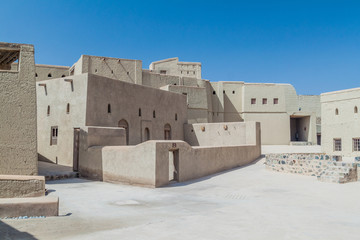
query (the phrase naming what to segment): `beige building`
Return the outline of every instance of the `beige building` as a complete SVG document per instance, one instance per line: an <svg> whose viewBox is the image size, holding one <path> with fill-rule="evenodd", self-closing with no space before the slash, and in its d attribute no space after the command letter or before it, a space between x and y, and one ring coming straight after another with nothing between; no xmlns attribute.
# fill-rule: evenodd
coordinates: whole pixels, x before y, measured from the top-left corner
<svg viewBox="0 0 360 240"><path fill-rule="evenodd" d="M350 89L325 93L321 94L322 130L322 151L328 154L339 155L345 157L353 157L360 156L360 118L358 109L360 108L360 88L353 88L355 89Z"/></svg>
<svg viewBox="0 0 360 240"><path fill-rule="evenodd" d="M37 175L37 149L36 126L36 100L34 50L33 45L22 44L0 43L0 114L0 174L33 175ZM12 63L17 61L16 68L12 68Z"/></svg>
<svg viewBox="0 0 360 240"><path fill-rule="evenodd" d="M255 83L235 82L212 82L197 77L183 76L177 71L175 66L180 63L177 58L172 58L161 61L154 62L150 64L150 71L143 70L143 84L149 86L183 94L187 96L188 112L188 123L195 123L256 121L261 123L262 129L261 134L262 144L320 144L321 134L321 123L320 96L309 95L297 95L296 91L292 85L288 84ZM201 74L201 67L197 72ZM161 69L163 74L158 74Z"/></svg>
<svg viewBox="0 0 360 240"><path fill-rule="evenodd" d="M64 165L72 166L83 176L88 178L114 182L123 182L154 187L165 185L174 180L185 181L246 164L260 156L260 125L254 122L242 123L214 123L188 124L188 95L183 92L173 92L168 89L174 86L183 88L182 84L193 85L204 82L197 79L165 75L142 70L142 61L136 60L118 59L83 55L69 70L69 76L41 81L37 81L38 121L38 150L40 159ZM173 80L172 85L166 83ZM197 106L193 102L191 106Z"/></svg>
<svg viewBox="0 0 360 240"><path fill-rule="evenodd" d="M175 58L171 58L154 62L151 63L149 67L150 71L155 72L153 73L165 74L174 76L189 77L199 79L201 79L201 63L197 62L179 62L179 60L176 56Z"/></svg>
<svg viewBox="0 0 360 240"><path fill-rule="evenodd" d="M321 123L320 96L297 95L296 91L291 84L252 83L238 82L211 82L207 80L201 79L201 63L179 62L178 58L172 58L150 63L150 70L143 70L141 60L133 60L82 55L80 59L70 68L70 75L76 75L84 73L88 73L168 91L185 95L187 99L187 117L188 123L208 123L223 122L256 121L261 123L262 129L262 144L321 144ZM183 71L184 66L195 69L193 75ZM45 72L43 80L48 79Z"/></svg>

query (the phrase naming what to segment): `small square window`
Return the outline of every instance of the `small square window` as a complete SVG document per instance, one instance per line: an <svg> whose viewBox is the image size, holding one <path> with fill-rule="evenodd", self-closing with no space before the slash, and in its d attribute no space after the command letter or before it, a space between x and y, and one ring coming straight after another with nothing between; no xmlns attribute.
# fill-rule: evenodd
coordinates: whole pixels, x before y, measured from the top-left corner
<svg viewBox="0 0 360 240"><path fill-rule="evenodd" d="M274 98L273 100L273 104L278 104L278 98Z"/></svg>
<svg viewBox="0 0 360 240"><path fill-rule="evenodd" d="M267 98L263 98L262 100L262 104L267 104Z"/></svg>
<svg viewBox="0 0 360 240"><path fill-rule="evenodd" d="M333 139L333 143L334 151L342 151L342 146L341 139Z"/></svg>
<svg viewBox="0 0 360 240"><path fill-rule="evenodd" d="M252 106L254 104L256 104L256 98L252 98L251 101Z"/></svg>
<svg viewBox="0 0 360 240"><path fill-rule="evenodd" d="M353 151L360 151L360 138L353 138Z"/></svg>
<svg viewBox="0 0 360 240"><path fill-rule="evenodd" d="M160 74L166 74L166 70L160 70Z"/></svg>

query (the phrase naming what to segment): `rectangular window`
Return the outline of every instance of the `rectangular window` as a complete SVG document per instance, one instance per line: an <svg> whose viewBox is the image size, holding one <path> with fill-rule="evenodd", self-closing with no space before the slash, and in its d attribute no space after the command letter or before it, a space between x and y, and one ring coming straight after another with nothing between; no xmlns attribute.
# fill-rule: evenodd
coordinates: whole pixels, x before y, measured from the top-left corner
<svg viewBox="0 0 360 240"><path fill-rule="evenodd" d="M251 100L251 104L256 104L256 98L252 98Z"/></svg>
<svg viewBox="0 0 360 240"><path fill-rule="evenodd" d="M353 151L360 151L360 138L353 138Z"/></svg>
<svg viewBox="0 0 360 240"><path fill-rule="evenodd" d="M274 98L273 100L273 104L278 104L278 98Z"/></svg>
<svg viewBox="0 0 360 240"><path fill-rule="evenodd" d="M333 145L334 151L342 151L342 146L341 139L333 139Z"/></svg>
<svg viewBox="0 0 360 240"><path fill-rule="evenodd" d="M166 74L166 70L160 70L160 74Z"/></svg>
<svg viewBox="0 0 360 240"><path fill-rule="evenodd" d="M262 104L267 104L267 98L263 98L262 100Z"/></svg>
<svg viewBox="0 0 360 240"><path fill-rule="evenodd" d="M52 126L51 129L51 134L50 145L57 145L58 131L58 127L56 126Z"/></svg>

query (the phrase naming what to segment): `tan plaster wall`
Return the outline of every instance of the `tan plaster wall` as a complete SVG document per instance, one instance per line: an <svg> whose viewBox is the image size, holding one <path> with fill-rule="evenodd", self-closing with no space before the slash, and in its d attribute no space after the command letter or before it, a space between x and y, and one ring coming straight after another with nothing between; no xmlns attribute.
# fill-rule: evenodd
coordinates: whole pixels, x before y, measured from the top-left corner
<svg viewBox="0 0 360 240"><path fill-rule="evenodd" d="M57 78L66 77L69 75L69 67L65 66L58 66L44 65L36 64L36 75L37 73L36 81L39 81L44 80ZM49 74L51 74L51 77L49 77Z"/></svg>
<svg viewBox="0 0 360 240"><path fill-rule="evenodd" d="M116 127L112 128L104 127L87 127L87 147L98 146L117 146L126 145L126 132L124 128L120 128Z"/></svg>
<svg viewBox="0 0 360 240"><path fill-rule="evenodd" d="M0 137L0 174L29 175L37 175L37 157L36 126L36 97L35 78L34 47L31 45L21 45L15 44L15 47L19 48L20 52L19 61L19 71L13 71L1 70L0 73ZM0 43L0 48L4 45Z"/></svg>
<svg viewBox="0 0 360 240"><path fill-rule="evenodd" d="M204 122L208 122L207 115L208 104L206 94L207 96L206 88L202 87L194 87L173 85L169 85L161 89L177 93L186 95L187 98L188 120L189 123Z"/></svg>
<svg viewBox="0 0 360 240"><path fill-rule="evenodd" d="M290 142L290 116L286 113L244 113L243 118L247 121L255 121L260 122L261 128L261 136L262 144L267 145L288 145Z"/></svg>
<svg viewBox="0 0 360 240"><path fill-rule="evenodd" d="M249 128L246 137L247 144L236 146L204 147L192 147L184 141L165 141L161 140L153 141L148 141L135 146L97 147L91 147L87 151L81 158L80 165L80 172L82 176L113 182L119 182L146 186L157 187L169 184L169 154L175 150L179 151L179 182L186 181L247 164L253 161L260 156L261 152L260 137L260 123L249 123Z"/></svg>
<svg viewBox="0 0 360 240"><path fill-rule="evenodd" d="M63 78L41 81L37 82L37 101L38 137L38 151L40 159L50 160L51 161L62 165L73 166L73 152L74 128L85 128L86 104L87 84L88 74L82 74L82 75L70 76L65 79L73 79L72 85L70 82L66 82ZM50 145L51 131L51 126L58 126L58 137L56 145ZM70 113L66 112L68 102L70 105ZM49 105L50 107L50 113L48 116L47 111ZM46 92L44 86L40 86L39 84L46 84Z"/></svg>
<svg viewBox="0 0 360 240"><path fill-rule="evenodd" d="M182 80L179 76L175 76L159 74L154 73L147 71L143 71L142 73L142 77L143 85L146 86L154 88L159 88L163 87L167 85L182 85Z"/></svg>
<svg viewBox="0 0 360 240"><path fill-rule="evenodd" d="M190 77L194 78L201 79L201 63L195 62L179 62L179 60L176 56L176 58L171 58L158 61L154 62L151 63L149 67L150 70L156 73L160 73L161 69L166 71L166 75L172 75L177 76Z"/></svg>
<svg viewBox="0 0 360 240"><path fill-rule="evenodd" d="M142 60L133 60L116 58L102 57L94 56L82 55L78 62L74 64L72 68L75 67L75 75L84 73L88 73L93 74L131 83L142 84Z"/></svg>
<svg viewBox="0 0 360 240"><path fill-rule="evenodd" d="M328 154L335 155L340 155L346 157L360 156L360 152L353 151L353 147L352 138L360 138L360 88L355 88L346 90L326 93L321 94L321 109L322 131L322 151ZM340 138L342 141L342 151L334 151L333 142L333 138ZM353 112L356 105L358 108L358 113ZM338 109L339 115L335 115L335 109Z"/></svg>
<svg viewBox="0 0 360 240"><path fill-rule="evenodd" d="M255 141L248 136L249 132L251 136L254 133L256 124L255 122L240 122L242 123L237 122L235 123L212 123L190 124L185 124L184 127L185 137L185 141L192 146L237 146L247 144L251 144Z"/></svg>
<svg viewBox="0 0 360 240"><path fill-rule="evenodd" d="M134 145L143 142L144 136L144 130L147 126L150 131L150 139L164 139L164 128L165 124L170 124L172 139L183 140L183 124L187 122L187 117L186 98L184 95L124 82L106 78L90 74L89 77L87 104L86 123L87 126L94 126L117 127L120 120L125 119L129 125L129 144ZM108 113L108 104L111 104L111 113ZM139 108L141 108L141 116L139 116ZM153 116L153 111L155 111L155 119ZM177 114L177 120L175 120L175 114Z"/></svg>
<svg viewBox="0 0 360 240"><path fill-rule="evenodd" d="M287 104L288 104L286 95L284 90L285 90L283 85L273 84L257 84L245 83L243 91L243 112L248 113L246 112L261 113L283 113L287 112ZM251 104L251 99L256 98L256 104ZM273 99L278 97L278 104L274 104ZM267 104L262 103L263 98L267 98ZM296 92L294 97L297 98ZM246 118L245 121L249 121Z"/></svg>

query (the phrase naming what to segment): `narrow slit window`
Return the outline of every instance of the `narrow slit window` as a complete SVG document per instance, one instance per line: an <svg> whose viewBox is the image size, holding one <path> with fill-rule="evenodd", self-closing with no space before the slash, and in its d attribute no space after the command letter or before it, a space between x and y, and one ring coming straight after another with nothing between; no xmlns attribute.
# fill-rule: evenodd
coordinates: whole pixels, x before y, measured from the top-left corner
<svg viewBox="0 0 360 240"><path fill-rule="evenodd" d="M336 107L335 111L335 115L339 115L339 111Z"/></svg>
<svg viewBox="0 0 360 240"><path fill-rule="evenodd" d="M47 110L47 114L49 117L50 113L50 105L48 105Z"/></svg>
<svg viewBox="0 0 360 240"><path fill-rule="evenodd" d="M358 109L356 105L354 108L354 113L358 113Z"/></svg>
<svg viewBox="0 0 360 240"><path fill-rule="evenodd" d="M178 117L177 112L175 115L175 121L177 121Z"/></svg>
<svg viewBox="0 0 360 240"><path fill-rule="evenodd" d="M154 109L153 114L153 118L156 118L156 113Z"/></svg>
<svg viewBox="0 0 360 240"><path fill-rule="evenodd" d="M108 104L108 110L107 108L109 114L110 112L111 114L111 104Z"/></svg>
<svg viewBox="0 0 360 240"><path fill-rule="evenodd" d="M139 108L138 113L139 117L142 116L141 108Z"/></svg>
<svg viewBox="0 0 360 240"><path fill-rule="evenodd" d="M67 103L66 113L69 114L70 112L70 105L71 104Z"/></svg>

